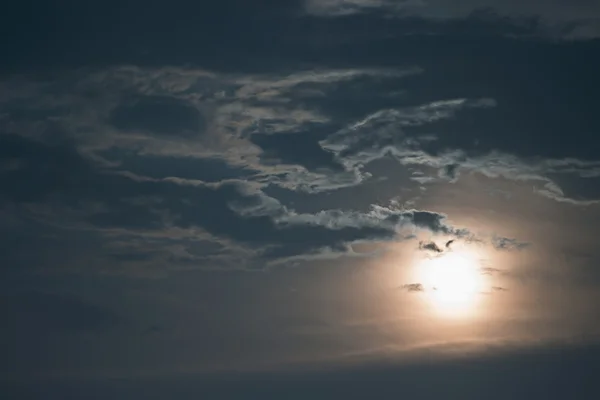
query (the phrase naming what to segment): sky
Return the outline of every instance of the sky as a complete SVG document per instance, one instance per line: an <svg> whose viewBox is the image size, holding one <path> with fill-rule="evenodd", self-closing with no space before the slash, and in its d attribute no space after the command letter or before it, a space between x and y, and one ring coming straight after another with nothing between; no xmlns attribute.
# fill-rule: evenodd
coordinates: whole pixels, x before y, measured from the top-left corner
<svg viewBox="0 0 600 400"><path fill-rule="evenodd" d="M0 17L0 271L0 389L11 399L233 399L325 398L595 399L600 393L592 368L600 358L600 249L600 125L597 89L600 85L600 3L592 0L462 0L229 0L193 2L124 0L117 2L13 2Z"/></svg>

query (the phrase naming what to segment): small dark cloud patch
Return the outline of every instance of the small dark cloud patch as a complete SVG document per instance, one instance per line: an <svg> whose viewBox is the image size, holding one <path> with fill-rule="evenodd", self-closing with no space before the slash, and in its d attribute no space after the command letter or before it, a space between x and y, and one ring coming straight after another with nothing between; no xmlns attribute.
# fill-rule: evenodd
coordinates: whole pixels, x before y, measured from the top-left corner
<svg viewBox="0 0 600 400"><path fill-rule="evenodd" d="M116 107L112 112L110 117L110 121L116 128L127 131L135 131L139 130L166 136L176 136L180 135L189 136L197 134L201 134L204 129L205 122L200 112L190 104L186 103L181 100L160 96L146 96L132 99Z"/></svg>
<svg viewBox="0 0 600 400"><path fill-rule="evenodd" d="M446 216L438 213L425 211L412 210L407 213L411 218L415 226L430 230L430 231L442 234L449 234L456 235L460 237L468 235L468 230L456 230L445 223Z"/></svg>
<svg viewBox="0 0 600 400"><path fill-rule="evenodd" d="M421 292L425 291L425 290L424 286L420 283L414 283L410 284L406 284L401 286L401 288L409 292Z"/></svg>
<svg viewBox="0 0 600 400"><path fill-rule="evenodd" d="M442 253L443 249L438 246L435 242L421 242L423 241L419 242L419 249L432 251L438 253Z"/></svg>
<svg viewBox="0 0 600 400"><path fill-rule="evenodd" d="M455 163L444 166L439 173L440 177L441 177L448 180L452 182L454 182L458 179L459 173L459 169L460 165L456 163Z"/></svg>
<svg viewBox="0 0 600 400"><path fill-rule="evenodd" d="M497 286L493 286L492 289L495 292L504 292L508 291L508 289L503 287Z"/></svg>
<svg viewBox="0 0 600 400"><path fill-rule="evenodd" d="M492 243L494 247L498 250L510 251L513 250L522 250L530 246L530 244L525 242L521 242L514 238L498 237L497 236L492 239Z"/></svg>

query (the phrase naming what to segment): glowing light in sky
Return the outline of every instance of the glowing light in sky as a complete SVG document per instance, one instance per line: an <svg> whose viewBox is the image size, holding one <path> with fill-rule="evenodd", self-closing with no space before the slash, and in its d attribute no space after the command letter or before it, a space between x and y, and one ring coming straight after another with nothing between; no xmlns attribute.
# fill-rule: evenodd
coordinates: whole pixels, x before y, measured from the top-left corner
<svg viewBox="0 0 600 400"><path fill-rule="evenodd" d="M475 310L478 297L483 289L483 277L480 271L479 264L474 255L464 251L451 251L419 262L417 266L417 276L424 289L426 297L434 308L446 316L465 316Z"/></svg>

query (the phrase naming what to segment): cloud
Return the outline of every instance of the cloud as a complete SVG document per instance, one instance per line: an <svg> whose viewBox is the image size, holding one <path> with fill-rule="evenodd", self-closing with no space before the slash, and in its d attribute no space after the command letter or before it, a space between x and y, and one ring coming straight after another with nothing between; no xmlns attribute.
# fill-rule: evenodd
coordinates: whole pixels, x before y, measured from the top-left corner
<svg viewBox="0 0 600 400"><path fill-rule="evenodd" d="M501 237L495 236L492 240L493 246L498 250L508 250L506 251L515 250L521 250L526 248L530 246L530 244L525 242L521 242L515 239L511 238Z"/></svg>
<svg viewBox="0 0 600 400"><path fill-rule="evenodd" d="M555 182L549 180L544 183L542 188L534 187L534 192L551 199L556 201L570 204L580 206L588 206L593 205L600 204L600 199L588 200L582 200L566 197L563 191ZM585 171L582 172L585 174Z"/></svg>
<svg viewBox="0 0 600 400"><path fill-rule="evenodd" d="M425 289L423 285L419 283L413 283L411 284L406 284L402 286L402 290L403 289L409 292L421 292L425 291Z"/></svg>
<svg viewBox="0 0 600 400"><path fill-rule="evenodd" d="M407 210L400 208L372 205L368 212L345 212L341 210L327 210L312 214L298 214L293 211L275 218L279 223L289 225L302 224L324 226L334 230L350 227L356 228L365 227L380 228L395 232L406 227L412 227L427 230L433 233L451 235L464 236L467 231L453 227L446 222L447 216L441 213L419 210Z"/></svg>
<svg viewBox="0 0 600 400"><path fill-rule="evenodd" d="M468 131L454 134L452 126L462 119L453 119L456 113L470 109L491 108L497 105L494 100L485 98L477 100L462 99L436 102L409 109L389 110L381 110L356 123L331 135L320 142L321 146L335 155L335 159L348 169L352 168L361 170L365 165L382 158L394 157L403 165L438 169L437 176L428 175L421 171L416 171L412 179L422 184L430 184L445 180L456 182L459 178L459 170L476 172L490 178L505 178L517 181L528 181L543 185L543 189L535 189L536 193L560 202L583 206L598 204L599 199L577 199L566 195L551 176L558 174L585 177L590 179L596 177L598 168L595 161L587 161L571 158L546 158L534 157L533 153L528 157L502 152L491 147L483 148L475 136L470 144ZM447 137L429 134L431 129L448 129ZM489 137L499 138L503 135L499 133Z"/></svg>
<svg viewBox="0 0 600 400"><path fill-rule="evenodd" d="M348 245L355 242L400 239L404 231L419 229L446 235L462 235L463 231L448 224L444 214L420 210L407 210L395 207L372 206L368 212L341 210L324 210L314 213L299 213L282 205L278 200L264 193L259 186L236 180L226 180L214 183L178 178L153 178L115 172L111 166L107 167L81 156L71 144L51 145L14 135L1 135L2 149L20 156L25 167L5 172L1 177L3 204L17 204L19 215L57 228L93 232L100 235L100 245L104 250L101 258L117 264L130 264L138 266L167 263L179 267L216 268L263 268L270 263L276 263L283 259L352 254Z"/></svg>
<svg viewBox="0 0 600 400"><path fill-rule="evenodd" d="M313 70L283 75L266 74L261 75L217 74L200 70L177 68L147 69L122 67L91 74L75 74L78 91L61 93L60 82L52 83L52 96L45 95L33 86L22 84L18 93L8 84L4 104L9 111L4 127L10 131L38 135L39 123L26 119L15 119L18 114L50 112L71 130L89 156L121 168L130 168L144 174L165 174L177 164L182 164L173 173L191 179L198 177L205 181L219 181L223 176L242 177L267 185L315 193L358 185L372 177L365 169L366 164L391 156L404 165L439 169L438 175L426 174L412 178L425 184L445 179L454 182L459 178L459 171L476 171L490 177L502 177L523 181L536 181L544 185L537 193L555 200L576 205L594 205L598 199L564 195L555 181L547 176L554 173L592 178L599 175L597 162L570 157L531 158L530 154L516 155L508 151L524 152L518 135L505 136L513 127L480 138L455 115L460 112L473 119L475 110L497 107L497 102L491 98L439 100L413 106L379 109L358 120L340 119L339 107L321 101L323 93L333 90L332 84L343 87L366 81L380 97L390 88L379 87L377 81L399 85L408 77L424 73L420 68L386 69ZM145 127L130 124L149 124L148 113L139 116L140 107L153 107L163 111L150 113L168 122L170 113L185 113L165 126L172 126L170 135L151 133L165 130L160 123ZM78 110L70 112L68 120L60 116L61 110L74 102L80 102ZM28 99L27 111L16 107L10 99L16 97ZM114 125L115 114L127 112L128 123L122 115L120 124ZM122 99L103 87L120 87ZM351 93L344 93L344 105L352 101ZM84 96L92 90L97 96L90 100ZM501 141L486 144L481 142L501 137ZM431 130L448 132L444 135L432 134ZM501 151L495 148L508 145L514 146ZM485 124L486 131L499 124ZM361 91L361 97L371 96L368 91ZM555 152L554 147L546 146L543 150ZM381 97L380 104L393 104ZM553 121L551 126L560 126L561 122ZM478 119L492 114L485 112ZM370 110L361 105L363 113ZM338 128L340 121L348 123ZM563 145L555 149L569 149ZM545 111L544 115L558 114ZM219 173L213 178L207 174Z"/></svg>
<svg viewBox="0 0 600 400"><path fill-rule="evenodd" d="M399 157L404 157L410 155L413 146L418 146L419 139L407 137L405 133L406 129L417 127L453 117L458 112L467 108L487 108L495 106L495 100L483 98L474 100L464 99L454 99L434 102L413 107L380 110L329 136L320 142L323 148L335 154L338 160L344 165L351 167L362 165L389 154Z"/></svg>
<svg viewBox="0 0 600 400"><path fill-rule="evenodd" d="M388 203L401 191L407 192L406 205L419 187L409 179L420 179L422 185L459 180L462 174L476 172L492 178L500 177L544 185L538 193L565 202L584 201L567 196L551 174L572 174L594 178L600 163L574 157L527 157L519 147L514 153L491 150L493 144L473 144L473 129L455 132L464 120L485 122L505 104L487 96L419 98L425 102L395 97L394 93L428 74L422 68L323 68L284 73L220 73L191 68L156 68L122 67L99 70L80 70L40 83L21 75L0 82L0 103L7 112L0 120L0 180L2 205L14 208L18 219L59 229L87 232L93 243L88 252L109 263L133 265L140 269L165 263L177 268L236 269L261 268L288 260L358 256L352 252L352 243L401 240L421 231L457 238L473 237L467 229L455 227L444 213ZM433 251L444 250L435 244L425 246ZM512 246L507 240L496 246Z"/></svg>
<svg viewBox="0 0 600 400"><path fill-rule="evenodd" d="M489 267L483 267L479 269L483 275L494 275L501 272L501 270L497 268Z"/></svg>
<svg viewBox="0 0 600 400"><path fill-rule="evenodd" d="M456 182L458 178L459 174L459 172L460 164L456 163L451 164L447 165L440 169L439 176L448 180L451 182Z"/></svg>
<svg viewBox="0 0 600 400"><path fill-rule="evenodd" d="M586 0L580 0L569 2L526 1L470 0L456 5L444 0L331 0L305 0L306 11L312 15L326 17L341 17L363 13L379 12L388 15L394 15L401 18L419 17L435 21L445 21L455 19L477 18L487 22L501 21L505 17L513 20L515 24L524 23L529 20L539 20L543 28L542 33L558 35L567 33L572 37L597 37L600 32L600 7L592 1Z"/></svg>
<svg viewBox="0 0 600 400"><path fill-rule="evenodd" d="M438 253L440 253L444 251L444 250L439 247L435 242L419 242L419 249L428 250Z"/></svg>

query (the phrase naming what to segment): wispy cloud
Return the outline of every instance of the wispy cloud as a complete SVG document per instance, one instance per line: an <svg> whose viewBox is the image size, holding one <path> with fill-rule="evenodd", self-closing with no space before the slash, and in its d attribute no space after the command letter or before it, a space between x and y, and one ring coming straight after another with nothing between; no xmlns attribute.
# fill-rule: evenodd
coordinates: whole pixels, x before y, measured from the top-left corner
<svg viewBox="0 0 600 400"><path fill-rule="evenodd" d="M515 24L525 25L537 21L538 28L537 32L546 35L576 37L597 37L600 33L600 8L595 3L584 0L570 2L514 1L486 0L471 0L455 4L442 0L337 0L305 0L306 11L312 15L326 17L341 17L363 13L370 13L377 12L387 16L395 16L399 18L417 17L440 22L451 20L457 20L478 19L489 22L497 22L507 18Z"/></svg>
<svg viewBox="0 0 600 400"><path fill-rule="evenodd" d="M530 246L530 244L525 242L521 242L513 238L500 237L496 236L492 239L493 246L498 250L522 250Z"/></svg>
<svg viewBox="0 0 600 400"><path fill-rule="evenodd" d="M546 174L556 172L594 176L600 164L575 158L539 158L534 160L495 151L476 153L456 142L438 149L441 135L430 130L438 124L454 122L463 114L493 113L498 103L489 97L442 99L413 105L384 95L425 72L418 68L315 69L283 74L226 74L194 69L121 67L98 71L80 70L40 84L23 75L0 82L0 103L7 112L0 120L0 157L5 160L0 178L2 201L17 205L20 215L38 223L101 235L99 247L111 249L110 259L142 267L156 262L187 268L260 268L280 260L355 255L351 250L352 243L401 240L420 231L457 238L473 237L468 229L454 226L443 213L377 202L353 203L351 197L316 205L327 196L362 185L385 185L372 166L384 160L394 160L399 168L414 167L414 178L421 177L423 183L460 180L460 173L477 172L492 178L498 177L544 184L544 196L568 199ZM374 98L374 105L359 102L351 115L322 95L355 85L379 85L379 81L391 85L379 94L356 92ZM504 249L525 247L512 239L496 240L495 247ZM422 248L437 252L447 250L432 242ZM154 257L138 256L149 251Z"/></svg>

